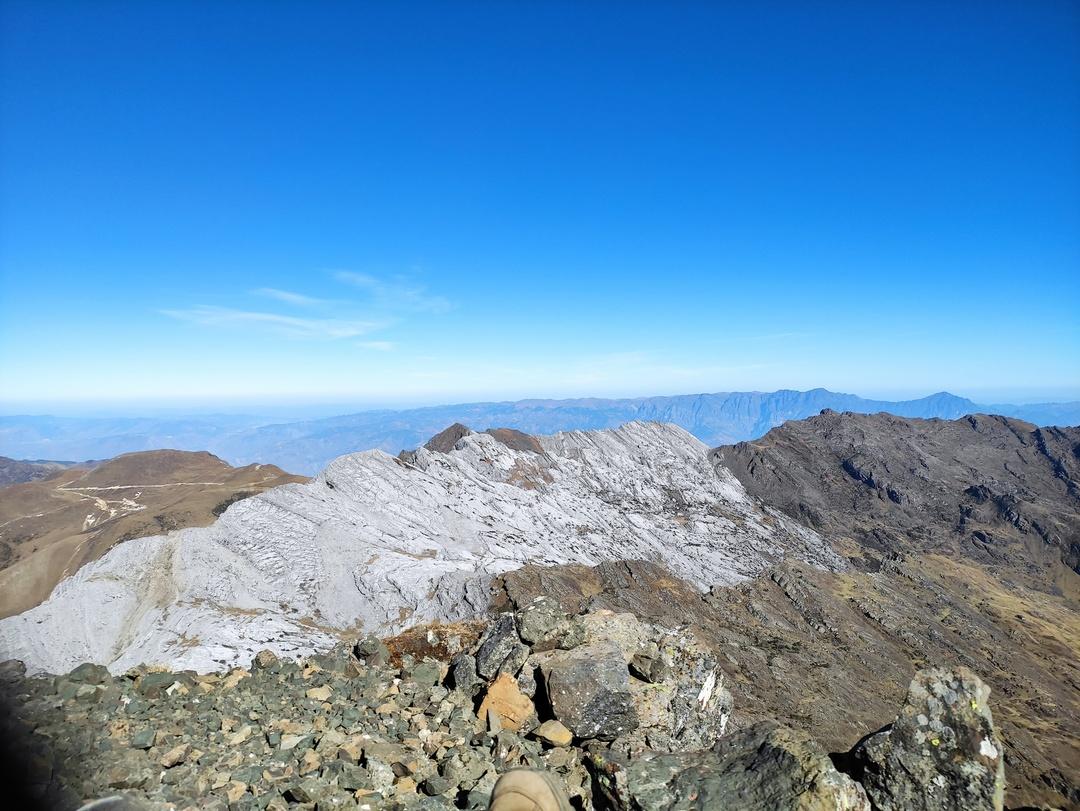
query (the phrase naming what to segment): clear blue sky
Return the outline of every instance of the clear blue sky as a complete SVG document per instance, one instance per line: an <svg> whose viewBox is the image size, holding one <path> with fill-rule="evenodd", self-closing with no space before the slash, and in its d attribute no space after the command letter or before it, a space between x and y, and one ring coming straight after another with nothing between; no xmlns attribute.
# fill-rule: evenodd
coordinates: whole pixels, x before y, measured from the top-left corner
<svg viewBox="0 0 1080 811"><path fill-rule="evenodd" d="M984 399L1080 398L1080 4L1073 2L557 3L5 2L0 7L0 374L7 407L75 401L202 403L290 400L397 404L527 396L620 395L821 386L871 395L917 395L943 389Z"/></svg>

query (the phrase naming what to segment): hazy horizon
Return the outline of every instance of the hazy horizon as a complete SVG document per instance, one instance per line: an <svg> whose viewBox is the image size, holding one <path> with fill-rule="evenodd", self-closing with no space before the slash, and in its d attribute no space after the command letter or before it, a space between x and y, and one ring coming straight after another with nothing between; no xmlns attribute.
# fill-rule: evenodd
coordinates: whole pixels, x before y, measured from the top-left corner
<svg viewBox="0 0 1080 811"><path fill-rule="evenodd" d="M554 396L494 397L371 402L325 399L259 398L210 402L169 399L146 401L65 401L14 403L0 399L0 416L47 416L89 418L173 417L226 415L278 418L285 420L318 419L368 411L388 410L395 411L479 403L508 403L524 401L558 401L586 399L621 400L735 393L770 393L783 390L800 391L813 390L780 387L775 389L692 391L602 395L589 394ZM853 391L823 386L817 387L838 394L854 395L867 400L900 401L917 400L943 392L968 399L980 405L1010 404L1018 405L1080 402L1080 389L1022 393L1005 390L968 392L943 390L931 391Z"/></svg>

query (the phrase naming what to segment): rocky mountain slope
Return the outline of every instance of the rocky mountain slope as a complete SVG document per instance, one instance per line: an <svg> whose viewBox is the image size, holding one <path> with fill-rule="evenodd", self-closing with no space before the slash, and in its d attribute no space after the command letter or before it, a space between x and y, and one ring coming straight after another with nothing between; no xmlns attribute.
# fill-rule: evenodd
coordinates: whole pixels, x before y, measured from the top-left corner
<svg viewBox="0 0 1080 811"><path fill-rule="evenodd" d="M306 481L269 464L234 468L211 454L176 451L156 451L128 454L89 467L79 466L52 473L49 477L0 489L0 618L28 610L46 598L58 582L104 554L117 543L178 528L211 524L231 502L285 483Z"/></svg>
<svg viewBox="0 0 1080 811"><path fill-rule="evenodd" d="M776 429L760 441L711 451L672 425L634 424L618 430L536 437L502 429L476 434L457 424L397 459L375 451L341 458L310 484L282 487L232 506L214 526L125 543L69 580L42 607L0 622L0 653L56 673L92 657L118 673L136 663L219 671L265 647L288 659L335 648L298 666L262 653L250 676L135 672L124 678L74 676L27 686L33 707L66 715L40 721L53 735L95 712L79 751L102 753L92 792L125 784L158 799L191 787L258 806L355 799L374 805L476 806L507 764L540 763L566 777L580 801L639 808L683 807L698 786L719 794L740 787L746 808L862 802L845 788L851 778L873 808L1000 808L1000 787L1012 806L1080 809L1080 616L1072 558L1077 512L1077 429L1048 430L995 416L943 421L828 413ZM351 679L338 639L356 639L361 627L385 633L407 628L390 649L415 657L397 673ZM346 785L326 759L351 734L408 746L423 739L415 723L452 737L399 767L356 749ZM710 714L672 725L685 711L637 699L700 694L713 671L709 697L727 695ZM995 758L953 769L982 748L985 692L963 669L978 673L994 694ZM412 669L428 654L441 663L442 687L473 698L433 698ZM470 622L432 627L426 621L482 615L489 608L518 614L516 622L494 619L477 646ZM544 662L559 646L588 652L567 662L574 680L545 673ZM260 768L240 768L221 746L246 727L251 731L238 745ZM194 691L222 716L220 731L179 698ZM698 651L711 665L668 668L665 651ZM538 597L551 617L552 644L521 613L535 612ZM494 708L499 730L457 743L463 718L490 728ZM131 700L130 719L82 706ZM938 747L946 739L976 744L962 756ZM287 733L307 742L293 755L280 750ZM933 715L961 692L966 698L945 719ZM356 651L378 661L380 645L369 638ZM890 733L861 739L895 720L899 704L908 702ZM941 666L952 675L915 678L919 670ZM641 624L664 630L636 636L624 630ZM959 778L991 774L974 789ZM626 760L645 745L660 753Z"/></svg>
<svg viewBox="0 0 1080 811"><path fill-rule="evenodd" d="M525 567L498 578L494 603L499 609L517 609L544 595L569 612L606 610L630 613L664 627L688 629L717 652L735 706L734 723L777 722L812 732L830 752L846 751L867 732L889 723L915 671L930 666L967 667L979 673L995 693L995 719L1005 744L1008 794L1016 805L1080 808L1080 746L1075 732L1080 728L1080 616L1073 601L1003 582L976 564L939 555L874 558L870 552L860 568L831 573L790 559L737 586L715 588L705 595L656 564L632 560L596 566Z"/></svg>
<svg viewBox="0 0 1080 811"><path fill-rule="evenodd" d="M1042 425L1074 425L1080 422L1080 402L983 406L945 392L912 400L892 401L869 399L819 388L807 391L733 392L619 399L588 398L446 405L400 410L374 410L313 419L240 415L205 415L177 418L87 418L20 416L0 417L0 453L19 456L63 455L75 459L112 457L120 453L164 447L210 451L235 464L272 462L288 470L313 475L338 456L375 447L390 453L417 447L447 425L457 421L478 428L501 426L533 434L613 428L630 421L657 421L677 424L709 445L755 439L787 420L799 420L816 414L825 408L863 413L885 412L905 417L953 419L968 414L982 412L1008 415Z"/></svg>
<svg viewBox="0 0 1080 811"><path fill-rule="evenodd" d="M1080 597L1080 428L1043 428L999 416L971 415L959 420L906 420L886 415L863 415L826 412L805 421L787 423L755 441L715 449L713 459L738 477L748 491L803 523L839 539L850 539L860 548L882 551L915 549L968 558L1002 570L1032 587Z"/></svg>
<svg viewBox="0 0 1080 811"><path fill-rule="evenodd" d="M78 463L40 460L18 460L0 456L0 487L43 479L59 471L76 465Z"/></svg>
<svg viewBox="0 0 1080 811"><path fill-rule="evenodd" d="M444 450L424 448L398 459L376 450L339 458L310 483L286 485L234 504L211 527L181 530L121 544L61 583L43 605L0 622L0 656L22 659L34 670L63 671L84 660L105 664L117 673L143 662L205 670L224 669L265 647L285 656L331 646L341 633L364 629L390 633L417 622L474 615L487 609L490 578L525 564L595 563L626 558L664 561L671 571L700 587L740 582L790 554L830 569L847 566L819 535L750 499L733 475L709 462L706 446L679 428L652 423L633 423L615 430L558 434L526 442L506 433L465 433Z"/></svg>

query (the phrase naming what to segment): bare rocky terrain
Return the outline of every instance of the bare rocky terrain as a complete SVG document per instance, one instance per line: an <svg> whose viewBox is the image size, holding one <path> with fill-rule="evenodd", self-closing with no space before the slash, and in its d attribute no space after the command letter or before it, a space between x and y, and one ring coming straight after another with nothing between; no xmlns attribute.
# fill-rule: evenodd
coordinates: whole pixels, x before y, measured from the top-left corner
<svg viewBox="0 0 1080 811"><path fill-rule="evenodd" d="M955 420L907 420L885 414L865 415L825 411L817 417L787 423L758 440L717 448L711 457L740 480L749 492L801 522L841 541L849 540L874 559L884 552L917 550L970 560L1033 588L1076 598L1080 591L1080 428L1043 428L1001 416L971 415Z"/></svg>
<svg viewBox="0 0 1080 811"><path fill-rule="evenodd" d="M0 618L30 609L48 597L58 582L108 552L116 543L183 527L204 526L213 522L232 502L289 482L303 482L304 478L288 474L273 465L252 465L236 469L211 454L179 451L155 451L128 454L95 464L53 469L39 479L0 488Z"/></svg>
<svg viewBox="0 0 1080 811"><path fill-rule="evenodd" d="M66 580L43 606L0 622L0 656L22 659L4 666L15 707L11 740L29 735L44 764L36 790L69 804L119 790L159 808L483 807L493 782L504 770L528 764L556 773L580 808L924 809L1080 808L1080 624L1076 564L1080 432L979 415L952 421L829 413L776 428L760 440L710 450L678 428L654 424L536 437L505 429L476 433L458 424L397 458L376 451L341 458L310 483L279 488L230 506L215 525L126 542Z"/></svg>
<svg viewBox="0 0 1080 811"><path fill-rule="evenodd" d="M342 635L366 631L393 633L415 623L471 617L487 609L489 580L524 564L597 563L629 557L659 560L700 588L745 580L788 554L832 569L849 565L816 533L751 499L731 474L710 464L707 447L677 426L633 422L619 429L540 436L523 448L518 436L466 432L442 450L425 448L398 458L375 450L339 458L310 483L281 486L231 505L213 525L124 542L62 582L42 605L0 621L0 655L24 660L32 671L61 672L83 661L98 662L117 672L142 663L209 671L245 662L263 647L282 655L300 655L331 646Z"/></svg>
<svg viewBox="0 0 1080 811"><path fill-rule="evenodd" d="M1002 810L1005 796L1003 746L994 724L989 688L969 669L926 669L914 675L892 727L876 732L842 755L831 756L808 731L773 722L738 721L722 658L690 629L665 629L629 614L598 610L571 615L545 597L517 611L495 615L488 623L429 626L383 642L371 637L293 662L262 651L245 667L214 675L137 668L115 677L104 667L86 664L59 678L27 677L17 662L0 666L0 693L9 708L0 718L5 763L24 764L18 779L6 785L6 798L24 808L76 809L87 798L106 797L97 808L157 811L176 809L485 809L500 774L521 767L543 770L578 810L655 811L695 808L746 811L933 811L948 809Z"/></svg>

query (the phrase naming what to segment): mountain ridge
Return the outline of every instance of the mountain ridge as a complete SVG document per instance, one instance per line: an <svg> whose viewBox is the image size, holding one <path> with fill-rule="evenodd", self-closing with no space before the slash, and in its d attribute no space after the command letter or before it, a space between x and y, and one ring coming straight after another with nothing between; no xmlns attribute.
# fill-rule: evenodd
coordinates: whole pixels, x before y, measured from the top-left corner
<svg viewBox="0 0 1080 811"><path fill-rule="evenodd" d="M10 456L64 458L106 458L128 451L170 446L185 450L208 450L235 465L256 462L272 463L300 474L313 475L338 456L375 447L392 454L417 447L451 423L462 422L479 430L490 427L514 428L529 434L549 434L561 431L611 428L635 420L667 422L679 425L710 446L754 439L787 420L808 418L825 408L863 413L886 412L900 416L954 419L969 413L996 413L1046 425L1080 424L1080 402L1019 405L985 405L943 391L912 400L877 400L818 388L805 391L786 389L773 392L724 392L614 399L601 398L545 399L468 403L395 410L382 409L307 420L282 421L247 415L216 415L173 419L137 418L71 418L16 416L0 417L0 452Z"/></svg>
<svg viewBox="0 0 1080 811"><path fill-rule="evenodd" d="M386 633L423 621L458 619L486 611L490 579L526 563L595 563L630 556L664 560L672 571L704 589L716 583L739 583L790 553L825 567L844 568L847 564L817 534L750 499L733 475L709 462L708 447L677 426L636 422L614 429L536 437L541 453L507 432L464 434L444 451L421 448L404 459L373 450L339 457L309 483L284 485L231 505L213 525L126 541L61 582L42 605L0 622L0 657L23 659L31 669L56 672L88 659L119 670L144 662L208 671L243 662L266 646L285 656L329 647L340 633L358 629Z"/></svg>

